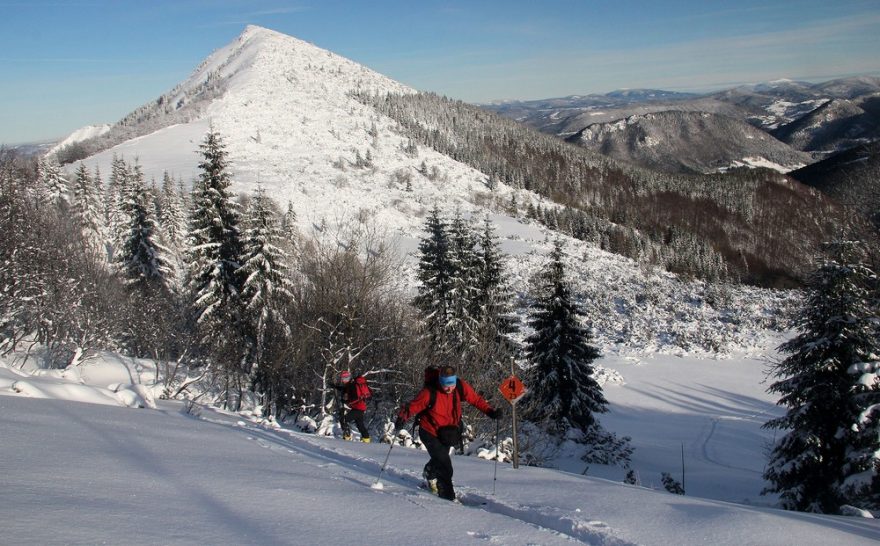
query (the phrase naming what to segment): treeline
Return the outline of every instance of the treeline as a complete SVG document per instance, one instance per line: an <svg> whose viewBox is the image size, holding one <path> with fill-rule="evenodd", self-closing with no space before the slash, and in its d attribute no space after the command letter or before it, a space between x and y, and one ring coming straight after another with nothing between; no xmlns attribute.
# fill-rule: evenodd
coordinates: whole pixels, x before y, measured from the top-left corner
<svg viewBox="0 0 880 546"><path fill-rule="evenodd" d="M800 283L810 268L810 260L820 242L847 227L847 220L838 206L818 193L767 169L737 169L721 175L670 175L622 165L468 104L427 93L404 95L374 95L363 93L355 97L399 122L407 137L486 173L490 186L496 181L535 192L564 207L572 222L549 221L573 236L607 241L608 248L627 256L701 278L727 277L762 286L787 286Z"/></svg>

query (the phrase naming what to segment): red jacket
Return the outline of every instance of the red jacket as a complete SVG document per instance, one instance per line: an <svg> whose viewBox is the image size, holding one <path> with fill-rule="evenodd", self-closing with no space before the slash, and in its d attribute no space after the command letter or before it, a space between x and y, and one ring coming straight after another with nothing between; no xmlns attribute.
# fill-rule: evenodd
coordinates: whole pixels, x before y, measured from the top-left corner
<svg viewBox="0 0 880 546"><path fill-rule="evenodd" d="M358 376L353 380L338 387L342 392L343 398L343 402L350 408L354 410L366 411L367 407L366 400L369 396L369 394L365 397L359 394L357 390L364 390L364 394L369 393L366 383L366 379L362 376Z"/></svg>
<svg viewBox="0 0 880 546"><path fill-rule="evenodd" d="M419 428L437 437L437 427L458 425L462 414L462 402L459 398L458 388L454 388L452 392L448 394L437 388L435 405L419 419ZM431 388L425 386L413 400L403 406L397 416L407 422L411 417L420 413L430 404ZM464 400L484 413L490 412L493 408L464 380L459 379Z"/></svg>

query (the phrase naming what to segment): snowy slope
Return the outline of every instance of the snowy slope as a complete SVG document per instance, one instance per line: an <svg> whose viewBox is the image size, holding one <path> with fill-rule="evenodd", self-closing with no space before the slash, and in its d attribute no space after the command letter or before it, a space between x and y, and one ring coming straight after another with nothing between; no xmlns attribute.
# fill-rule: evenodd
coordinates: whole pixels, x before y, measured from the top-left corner
<svg viewBox="0 0 880 546"><path fill-rule="evenodd" d="M69 378L32 376L0 363L0 434L2 438L0 516L3 544L78 544L82 543L167 544L329 544L349 535L366 544L592 544L603 545L658 544L779 545L870 544L880 540L880 524L874 520L796 513L683 496L572 473L499 464L476 458L455 457L455 481L464 506L434 498L416 487L427 455L416 449L354 443L259 424L253 417L200 408L188 414L181 403L160 401L157 409L127 409L124 402L110 403L106 386L129 380L143 387L152 376L151 363L107 356L68 372ZM738 419L756 432L759 419L745 414L767 402L751 399L758 370L745 361L718 383L701 386L702 398L692 398L680 386L705 380L707 362L654 361L606 362L627 374L630 366L657 367L650 381L606 387L611 403L625 400L635 415L644 459L663 460L660 435L654 415L675 421L679 429L721 464L693 471L693 483L726 483L731 466L756 466L761 454L740 451L743 435L723 426ZM709 431L679 427L686 419L697 425L704 414L720 425ZM11 385L24 379L38 392L54 394L42 398L15 391ZM74 388L92 388L91 398ZM387 455L386 471L378 477Z"/></svg>
<svg viewBox="0 0 880 546"><path fill-rule="evenodd" d="M106 133L110 130L110 125L106 124L100 125L88 125L76 130L47 151L45 155L50 155L56 153L65 147L87 139L102 135Z"/></svg>
<svg viewBox="0 0 880 546"><path fill-rule="evenodd" d="M396 124L348 96L352 91L412 92L412 90L351 61L297 39L264 28L249 26L237 40L212 54L187 81L166 96L165 103L192 93L208 80L221 81L222 94L212 99L199 119L165 128L116 146L85 161L88 167L100 166L107 173L114 154L140 162L148 179L161 180L164 169L188 182L197 175L198 147L210 125L224 136L232 166L235 191L248 194L260 183L282 207L290 200L304 226L356 215L373 216L390 228L419 226L425 209L437 201L450 210L456 203L471 199L472 191L483 187L483 174L430 150L421 149L418 157L407 156L402 149L408 142L393 130ZM432 183L415 171L423 160L445 173L445 180ZM413 175L413 192L405 192L402 184L394 182L394 172ZM373 159L374 168L354 168L356 152L364 156L369 152Z"/></svg>

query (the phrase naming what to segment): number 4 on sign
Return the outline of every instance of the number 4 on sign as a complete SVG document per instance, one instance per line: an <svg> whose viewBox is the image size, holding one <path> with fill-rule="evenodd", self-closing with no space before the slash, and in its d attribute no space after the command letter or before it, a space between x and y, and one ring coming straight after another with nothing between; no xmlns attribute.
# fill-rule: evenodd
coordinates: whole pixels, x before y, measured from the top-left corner
<svg viewBox="0 0 880 546"><path fill-rule="evenodd" d="M514 374L503 381L499 387L499 389L503 396L512 404L514 404L526 394L527 390L521 381Z"/></svg>

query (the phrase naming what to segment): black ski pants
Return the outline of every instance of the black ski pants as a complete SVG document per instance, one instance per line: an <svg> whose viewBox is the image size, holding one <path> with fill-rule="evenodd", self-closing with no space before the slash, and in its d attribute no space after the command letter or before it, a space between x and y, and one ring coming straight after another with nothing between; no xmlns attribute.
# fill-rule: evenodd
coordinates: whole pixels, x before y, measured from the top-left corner
<svg viewBox="0 0 880 546"><path fill-rule="evenodd" d="M370 434L364 422L365 414L363 410L350 409L344 411L341 417L340 424L344 434L349 435L351 431L350 422L353 420L362 438L370 438Z"/></svg>
<svg viewBox="0 0 880 546"><path fill-rule="evenodd" d="M450 447L444 445L434 436L420 428L419 431L419 438L429 453L430 459L425 466L425 472L428 477L437 479L438 491L438 496L448 500L453 500L455 497L452 481L453 473L453 468L450 453Z"/></svg>

